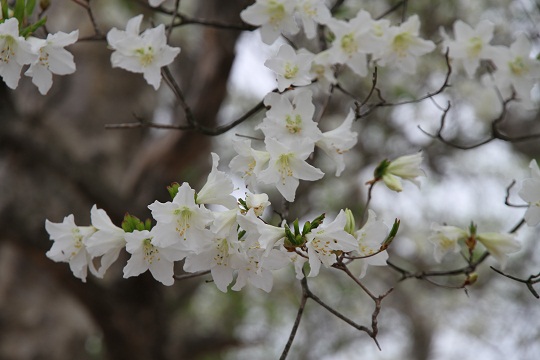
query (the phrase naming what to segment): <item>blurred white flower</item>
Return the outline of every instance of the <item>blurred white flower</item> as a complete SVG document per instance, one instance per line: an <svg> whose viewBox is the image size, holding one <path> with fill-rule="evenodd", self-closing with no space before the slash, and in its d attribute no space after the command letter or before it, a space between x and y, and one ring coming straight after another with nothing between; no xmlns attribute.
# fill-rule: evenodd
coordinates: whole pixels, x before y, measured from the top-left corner
<svg viewBox="0 0 540 360"><path fill-rule="evenodd" d="M437 262L441 262L443 257L448 253L458 253L461 249L458 241L466 239L469 235L468 232L458 227L445 225L443 226L433 223L431 226L432 233L429 238L429 240L434 246L434 257Z"/></svg>
<svg viewBox="0 0 540 360"><path fill-rule="evenodd" d="M398 192L402 191L402 184L400 179L407 180L413 183L420 188L420 183L417 178L420 176L424 176L424 171L420 167L422 160L422 153L420 152L412 155L402 156L390 162L384 168L382 174L382 179L386 186L390 189Z"/></svg>
<svg viewBox="0 0 540 360"><path fill-rule="evenodd" d="M257 26L261 26L260 31L262 41L267 44L271 44L283 33L295 34L300 30L294 18L295 1L285 0L256 0L256 2L245 9L240 14L241 19L247 23Z"/></svg>
<svg viewBox="0 0 540 360"><path fill-rule="evenodd" d="M537 226L540 222L540 170L536 161L537 160L532 160L529 166L531 170L531 178L524 179L522 183L522 187L518 194L521 198L529 204L529 206L525 213L524 218L528 226Z"/></svg>
<svg viewBox="0 0 540 360"><path fill-rule="evenodd" d="M444 40L442 48L444 53L448 48L450 58L460 61L469 77L473 78L480 63L480 60L486 60L491 59L495 56L494 47L489 44L493 38L494 24L486 20L479 22L475 28L474 28L460 20L456 20L453 26L454 32L455 40L451 40L441 27L441 34Z"/></svg>

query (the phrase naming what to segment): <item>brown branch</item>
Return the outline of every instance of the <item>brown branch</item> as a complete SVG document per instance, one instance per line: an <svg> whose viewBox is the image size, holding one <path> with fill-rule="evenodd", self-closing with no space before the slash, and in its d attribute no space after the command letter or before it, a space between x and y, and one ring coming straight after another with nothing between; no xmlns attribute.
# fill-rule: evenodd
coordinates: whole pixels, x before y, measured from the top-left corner
<svg viewBox="0 0 540 360"><path fill-rule="evenodd" d="M94 37L101 38L105 38L101 31L99 29L97 25L97 23L90 5L91 0L71 0L71 1L85 9L88 15L92 25L95 34ZM85 39L80 39L79 41L83 40L87 40L91 38L83 38Z"/></svg>
<svg viewBox="0 0 540 360"><path fill-rule="evenodd" d="M175 280L183 280L197 277L205 275L210 273L211 271L209 270L205 270L207 271L202 271L193 273L189 273L182 275L175 275L173 276Z"/></svg>
<svg viewBox="0 0 540 360"><path fill-rule="evenodd" d="M280 357L280 360L285 360L291 347L297 332L305 307L307 300L310 296L309 295L309 290L307 284L307 280L305 276L301 281L302 289L302 297L297 313L294 324L284 349Z"/></svg>
<svg viewBox="0 0 540 360"><path fill-rule="evenodd" d="M491 269L499 274L518 282L526 284L527 287L532 294L538 299L540 299L540 295L538 293L534 288L533 285L540 282L540 273L539 273L535 275L531 275L526 279L522 279L506 274L500 270L497 269L492 266L490 266Z"/></svg>
<svg viewBox="0 0 540 360"><path fill-rule="evenodd" d="M398 281L402 281L408 279L413 278L421 280L427 280L431 277L452 276L464 275L467 276L474 272L479 265L485 261L490 254L486 251L475 261L470 262L467 266L460 268L452 270L432 271L428 271L412 272L404 269L387 260L387 264L394 270L395 270L401 274L401 279ZM434 283L435 285L439 284Z"/></svg>

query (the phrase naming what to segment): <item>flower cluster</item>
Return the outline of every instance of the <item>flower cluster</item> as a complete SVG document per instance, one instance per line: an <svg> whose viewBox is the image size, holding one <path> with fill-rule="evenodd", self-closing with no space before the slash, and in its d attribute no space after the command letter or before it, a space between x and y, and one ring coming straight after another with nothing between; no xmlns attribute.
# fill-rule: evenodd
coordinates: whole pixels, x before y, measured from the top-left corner
<svg viewBox="0 0 540 360"><path fill-rule="evenodd" d="M368 222L356 232L353 217L349 210L340 212L332 222L326 222L323 215L310 222L305 222L301 232L297 219L291 228L286 224L275 226L266 223L261 217L266 207L270 205L267 195L247 193L245 199L237 199L232 196L233 184L227 174L217 169L219 158L213 153L213 167L203 188L197 192L187 183L176 184L169 189L173 200L163 203L157 201L148 206L156 223L153 227L150 222L143 223L134 217L127 215L121 228L114 225L105 211L94 206L91 210L92 226L77 226L72 215L67 216L62 223L46 222L46 229L54 243L47 256L56 262L68 262L75 276L85 281L88 271L101 278L124 248L131 256L124 268L124 278L136 276L149 270L154 278L165 285L172 285L174 281L174 263L184 259L183 271L190 272L209 271L218 289L225 292L234 280L233 290L240 290L248 283L267 292L271 290L273 283L272 271L294 264L297 277L303 278L303 265L308 262L310 270L308 276L317 276L321 266L330 267L338 261L338 257L347 254L370 258L363 264L361 276L365 273L367 265L384 265L387 256L382 245L388 234L388 227L375 219L375 214L371 210ZM206 207L210 204L223 205L224 211L211 211ZM95 259L99 259L100 266L96 268Z"/></svg>
<svg viewBox="0 0 540 360"><path fill-rule="evenodd" d="M270 184L274 185L287 201L294 202L296 190L299 184L299 180L313 181L322 178L324 174L321 170L310 165L306 161L314 151L315 146L319 147L334 160L337 166L336 175L339 176L345 167L343 155L357 143L357 134L351 130L354 114L352 110L341 125L333 130L323 133L313 119L315 108L312 101L312 93L308 90L297 90L291 102L286 94L269 93L264 100L264 104L270 107L261 123L255 128L263 131L264 137L265 150L255 150L251 148L251 141L247 140L235 142L235 149L238 154L230 163L230 167L233 172L240 174L249 186L256 187L257 183Z"/></svg>
<svg viewBox="0 0 540 360"><path fill-rule="evenodd" d="M531 91L533 87L540 79L540 63L537 59L531 58L532 45L524 34L519 34L514 43L508 47L500 45L495 46L490 44L493 37L494 25L486 20L482 21L474 28L458 19L453 26L455 38L453 41L442 28L441 31L444 40L442 48L444 52L448 49L450 58L457 60L463 67L470 78L474 77L480 65L480 61L484 60L492 62L495 67L491 77L483 77L484 81L491 85L495 86L506 96L514 92L526 104L531 103Z"/></svg>
<svg viewBox="0 0 540 360"><path fill-rule="evenodd" d="M33 83L37 86L40 93L44 95L49 91L52 85L52 74L61 75L66 75L75 72L76 67L73 59L73 55L63 48L74 43L78 40L78 29L70 33L57 32L56 34L49 34L46 39L40 39L30 36L27 38L19 35L19 22L17 18L9 18L0 24L0 75L8 87L12 89L16 89L19 83L22 66L29 65L31 66L26 70L25 75L31 77Z"/></svg>

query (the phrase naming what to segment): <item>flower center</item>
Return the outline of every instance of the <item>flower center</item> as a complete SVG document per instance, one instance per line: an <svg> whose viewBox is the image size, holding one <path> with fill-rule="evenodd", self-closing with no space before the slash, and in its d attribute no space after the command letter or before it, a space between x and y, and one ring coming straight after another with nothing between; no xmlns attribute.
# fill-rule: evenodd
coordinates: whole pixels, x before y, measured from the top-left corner
<svg viewBox="0 0 540 360"><path fill-rule="evenodd" d="M0 40L4 38L4 45L1 51L0 52L0 62L9 63L10 60L12 56L15 56L14 46L15 44L15 40L12 36L8 35L4 35L6 36L0 36Z"/></svg>
<svg viewBox="0 0 540 360"><path fill-rule="evenodd" d="M469 38L469 43L467 47L467 52L470 57L478 57L483 47L483 45L482 40L478 37L474 37L470 39Z"/></svg>
<svg viewBox="0 0 540 360"><path fill-rule="evenodd" d="M185 236L186 230L190 228L190 219L191 221L192 211L187 207L183 207L174 211L174 214L178 216L176 230L181 237L185 240L186 240Z"/></svg>
<svg viewBox="0 0 540 360"><path fill-rule="evenodd" d="M406 32L405 32L398 34L394 39L392 45L393 50L399 55L397 56L403 57L407 56L407 51L412 43L413 39L410 33Z"/></svg>
<svg viewBox="0 0 540 360"><path fill-rule="evenodd" d="M526 72L527 71L527 67L522 57L518 56L512 61L508 63L510 69L513 75L519 76L523 76Z"/></svg>
<svg viewBox="0 0 540 360"><path fill-rule="evenodd" d="M293 176L291 167L290 166L290 160L294 155L294 153L290 153L286 154L282 154L279 156L278 163L278 172L280 173L282 182L284 185L285 181L285 178Z"/></svg>
<svg viewBox="0 0 540 360"><path fill-rule="evenodd" d="M269 23L273 25L275 27L279 26L279 24L284 18L286 14L284 5L280 3L275 0L272 0L268 2L267 12L269 16Z"/></svg>
<svg viewBox="0 0 540 360"><path fill-rule="evenodd" d="M351 33L343 36L341 40L341 47L345 53L349 54L350 55L356 53L358 50L358 45L356 41L353 33Z"/></svg>
<svg viewBox="0 0 540 360"><path fill-rule="evenodd" d="M285 65L285 71L284 76L286 79L290 79L294 78L297 74L299 70L298 66L294 64L287 62Z"/></svg>
<svg viewBox="0 0 540 360"><path fill-rule="evenodd" d="M150 46L147 48L142 48L135 50L138 55L140 63L143 67L146 67L152 64L154 60L154 52L153 48Z"/></svg>
<svg viewBox="0 0 540 360"><path fill-rule="evenodd" d="M148 264L152 264L154 260L160 261L159 252L158 248L151 244L151 238L148 238L143 240L143 249L144 259Z"/></svg>
<svg viewBox="0 0 540 360"><path fill-rule="evenodd" d="M293 119L290 115L286 115L286 129L287 129L289 133L294 134L299 133L302 129L302 120L301 116L297 114Z"/></svg>

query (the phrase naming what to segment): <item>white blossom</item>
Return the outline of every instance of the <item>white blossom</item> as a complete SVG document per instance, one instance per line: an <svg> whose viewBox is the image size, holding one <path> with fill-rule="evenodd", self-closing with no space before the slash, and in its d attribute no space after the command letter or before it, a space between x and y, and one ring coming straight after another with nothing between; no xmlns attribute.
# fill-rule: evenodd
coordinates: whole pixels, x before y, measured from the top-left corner
<svg viewBox="0 0 540 360"><path fill-rule="evenodd" d="M518 194L525 201L529 204L529 206L525 213L524 218L528 226L537 226L540 222L540 170L536 161L537 160L532 160L529 166L531 170L531 178L524 179L522 183L522 186Z"/></svg>
<svg viewBox="0 0 540 360"><path fill-rule="evenodd" d="M91 257L86 248L85 243L85 239L92 235L97 230L92 226L76 226L74 219L72 214L65 217L62 223L53 223L46 219L45 226L46 230L49 234L50 238L54 243L50 250L46 254L47 257L56 262L68 262L73 275L86 283L87 271L89 267L94 276L98 274L91 260Z"/></svg>
<svg viewBox="0 0 540 360"><path fill-rule="evenodd" d="M10 18L1 23L0 24L0 75L8 87L14 90L18 85L21 70L23 65L30 64L37 58L37 54L33 52L30 43L27 42L24 37L19 36L19 21L15 18Z"/></svg>
<svg viewBox="0 0 540 360"><path fill-rule="evenodd" d="M133 276L137 276L149 270L154 278L163 284L169 286L174 283L174 259L170 256L172 252L157 245L153 242L155 235L153 232L146 230L141 231L135 230L132 232L126 233L125 237L126 243L126 251L132 255L123 270L124 278L128 278Z"/></svg>
<svg viewBox="0 0 540 360"><path fill-rule="evenodd" d="M113 67L120 67L126 70L136 73L142 73L146 81L157 90L161 82L161 67L169 65L180 52L180 48L174 48L167 45L167 41L164 24L160 24L156 28L148 29L139 35L142 19L142 15L138 15L128 21L125 32L114 28L109 31L107 35L107 40L109 45L114 51L111 56L111 62Z"/></svg>
<svg viewBox="0 0 540 360"><path fill-rule="evenodd" d="M279 91L282 92L291 85L298 86L303 86L311 84L312 81L310 72L313 55L307 52L296 52L289 44L283 44L279 49L277 55L265 61L264 65L276 73L277 86Z"/></svg>
<svg viewBox="0 0 540 360"><path fill-rule="evenodd" d="M333 161L336 165L336 171L335 175L339 176L345 168L344 154L352 148L357 142L357 133L352 131L352 124L355 117L353 109L351 109L348 115L340 126L330 131L322 133L321 139L316 142L316 146L321 148Z"/></svg>
<svg viewBox="0 0 540 360"><path fill-rule="evenodd" d="M52 85L52 74L61 75L65 75L75 73L76 67L72 54L63 48L74 43L78 40L78 29L68 34L62 32L58 32L54 34L48 34L47 39L38 39L31 36L28 40L34 51L38 54L38 58L33 62L24 74L32 78L32 82L37 86L41 94L44 95L48 92Z"/></svg>
<svg viewBox="0 0 540 360"><path fill-rule="evenodd" d="M260 31L262 41L267 44L271 44L283 33L295 34L300 30L294 18L295 1L285 0L257 0L254 4L243 10L240 14L241 19L247 23L257 26L261 26Z"/></svg>

